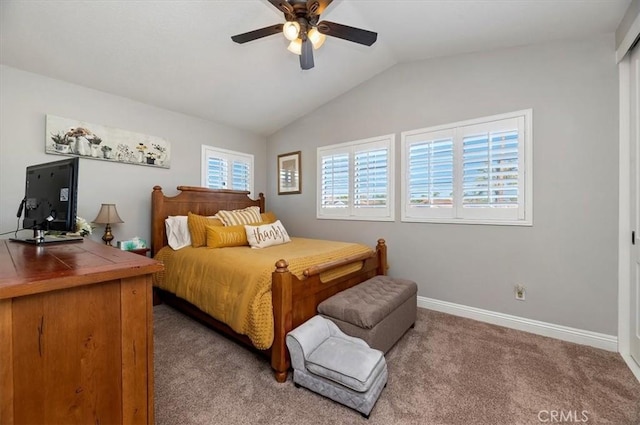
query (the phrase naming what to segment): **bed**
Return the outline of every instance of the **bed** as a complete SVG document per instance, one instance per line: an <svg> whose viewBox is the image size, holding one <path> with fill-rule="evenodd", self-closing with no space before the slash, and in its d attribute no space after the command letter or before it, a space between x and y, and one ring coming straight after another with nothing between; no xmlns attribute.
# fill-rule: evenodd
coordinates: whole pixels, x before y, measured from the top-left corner
<svg viewBox="0 0 640 425"><path fill-rule="evenodd" d="M170 291L154 287L154 304L162 302L262 353L268 357L277 381L282 383L286 380L290 362L285 342L286 334L316 314L317 304L337 293L377 275L386 274L387 268L387 248L383 239L379 239L375 248L367 252L347 256L311 266L302 271L292 272L287 258L281 258L274 261L270 285L270 293L273 317L273 341L270 347L258 349L247 335L240 334L227 324L214 318L190 302ZM261 212L265 213L265 199L262 192L256 200L249 198L247 191L216 190L199 187L185 186L177 186L178 194L174 196L165 196L160 186L154 186L152 194L152 219L151 240L152 256L156 257L169 249L160 252L167 244L167 237L165 227L165 219L170 216L186 215L190 212L204 216L211 216L222 210L235 210L253 206L259 207ZM336 274L328 281L326 276L341 268L348 271ZM192 248L198 250L208 248Z"/></svg>

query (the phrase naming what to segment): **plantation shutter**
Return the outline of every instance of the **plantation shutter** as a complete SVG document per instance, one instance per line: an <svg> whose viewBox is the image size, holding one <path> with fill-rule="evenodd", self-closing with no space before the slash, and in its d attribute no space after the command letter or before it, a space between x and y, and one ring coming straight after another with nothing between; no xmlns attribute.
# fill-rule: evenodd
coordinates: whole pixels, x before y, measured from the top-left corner
<svg viewBox="0 0 640 425"><path fill-rule="evenodd" d="M523 215L523 202L520 189L523 180L522 165L522 141L524 125L524 118L512 118L493 122L462 127L458 130L461 143L461 168L462 172L461 195L458 206L464 210L459 212L460 216L481 217L491 217L509 219L517 219Z"/></svg>
<svg viewBox="0 0 640 425"><path fill-rule="evenodd" d="M240 161L236 159L232 163L232 188L235 190L250 190L250 179L251 175L250 170L250 164L244 161Z"/></svg>
<svg viewBox="0 0 640 425"><path fill-rule="evenodd" d="M318 148L318 195L317 214L319 218L338 218L362 220L381 220L388 221L393 220L393 155L394 135L388 135Z"/></svg>
<svg viewBox="0 0 640 425"><path fill-rule="evenodd" d="M321 209L345 209L349 207L349 154L346 152L331 153L321 157Z"/></svg>
<svg viewBox="0 0 640 425"><path fill-rule="evenodd" d="M228 171L227 162L225 159L217 157L208 157L206 162L207 164L207 168L206 187L213 189L227 189L227 181Z"/></svg>
<svg viewBox="0 0 640 425"><path fill-rule="evenodd" d="M403 134L403 217L430 218L453 218L455 173L454 156L454 132L451 128L441 130L408 132Z"/></svg>
<svg viewBox="0 0 640 425"><path fill-rule="evenodd" d="M454 223L473 223L511 225L530 225L532 214L532 155L531 109L450 124L402 132L402 221Z"/></svg>
<svg viewBox="0 0 640 425"><path fill-rule="evenodd" d="M518 204L518 134L517 129L512 131L492 132L463 138L463 206L470 207L477 205L488 207L496 207L517 208Z"/></svg>
<svg viewBox="0 0 640 425"><path fill-rule="evenodd" d="M358 151L355 153L354 174L354 204L355 208L379 208L388 206L388 148L382 148L380 149Z"/></svg>
<svg viewBox="0 0 640 425"><path fill-rule="evenodd" d="M448 138L410 144L409 149L408 165L409 171L409 204L414 207L440 207L451 208L453 203L453 140Z"/></svg>
<svg viewBox="0 0 640 425"><path fill-rule="evenodd" d="M202 153L203 159L202 182L202 186L213 189L245 190L251 192L253 188L253 155L216 148L208 146L203 146Z"/></svg>

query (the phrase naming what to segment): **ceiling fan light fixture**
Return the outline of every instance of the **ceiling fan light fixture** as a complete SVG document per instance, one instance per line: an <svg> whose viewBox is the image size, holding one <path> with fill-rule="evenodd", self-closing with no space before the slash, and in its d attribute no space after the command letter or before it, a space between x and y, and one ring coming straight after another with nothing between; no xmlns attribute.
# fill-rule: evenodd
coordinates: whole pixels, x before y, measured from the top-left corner
<svg viewBox="0 0 640 425"><path fill-rule="evenodd" d="M299 39L292 40L287 49L291 52L295 54L300 55L302 54L302 40L298 38Z"/></svg>
<svg viewBox="0 0 640 425"><path fill-rule="evenodd" d="M294 21L287 21L283 26L283 33L285 37L286 38L291 41L293 41L297 39L300 33L300 25L298 22Z"/></svg>
<svg viewBox="0 0 640 425"><path fill-rule="evenodd" d="M313 50L319 49L323 44L328 36L367 46L371 46L376 42L378 33L338 23L324 20L320 21L320 17L333 0L268 0L268 2L284 15L284 23L277 24L231 36L232 41L242 44L273 35L282 33L289 42L287 49L299 56L301 70L308 70L314 68Z"/></svg>
<svg viewBox="0 0 640 425"><path fill-rule="evenodd" d="M309 30L307 36L308 38L311 42L314 48L314 49L318 49L322 46L326 39L326 36L318 31L317 28L313 27L313 28Z"/></svg>

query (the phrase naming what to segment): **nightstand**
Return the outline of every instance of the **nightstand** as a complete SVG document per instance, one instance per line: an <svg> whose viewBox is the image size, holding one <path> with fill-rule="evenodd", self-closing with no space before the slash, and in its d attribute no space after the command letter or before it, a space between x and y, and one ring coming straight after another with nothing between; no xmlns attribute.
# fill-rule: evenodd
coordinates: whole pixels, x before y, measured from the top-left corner
<svg viewBox="0 0 640 425"><path fill-rule="evenodd" d="M128 250L128 252L131 252L139 255L146 256L147 256L147 253L150 252L150 248L142 248L138 249Z"/></svg>

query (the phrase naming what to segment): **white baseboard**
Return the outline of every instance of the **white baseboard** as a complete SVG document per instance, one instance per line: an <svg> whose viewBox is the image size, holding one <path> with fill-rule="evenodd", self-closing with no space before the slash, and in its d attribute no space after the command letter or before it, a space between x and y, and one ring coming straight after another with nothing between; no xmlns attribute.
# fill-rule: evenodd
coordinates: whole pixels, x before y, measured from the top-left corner
<svg viewBox="0 0 640 425"><path fill-rule="evenodd" d="M608 335L564 326L481 309L439 300L418 296L417 305L419 307L463 317L483 322L545 336L615 352L618 352L618 341L616 336ZM633 362L630 358L626 363Z"/></svg>

